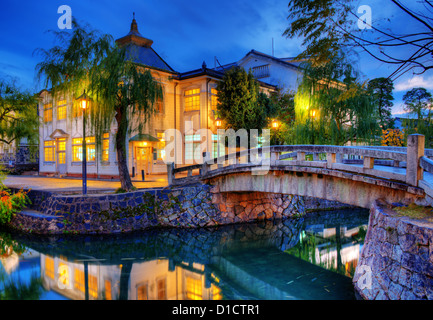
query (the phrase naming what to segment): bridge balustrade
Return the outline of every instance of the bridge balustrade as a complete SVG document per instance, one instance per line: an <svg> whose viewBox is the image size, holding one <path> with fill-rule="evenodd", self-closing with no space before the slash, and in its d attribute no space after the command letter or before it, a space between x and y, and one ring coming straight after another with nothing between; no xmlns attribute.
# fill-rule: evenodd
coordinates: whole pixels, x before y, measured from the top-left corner
<svg viewBox="0 0 433 320"><path fill-rule="evenodd" d="M425 138L422 134L408 135L407 147L367 146L342 146L320 145L280 145L239 151L216 158L210 158L207 152L203 153L203 163L176 168L172 162L167 164L168 181L170 185L175 185L189 183L221 174L227 174L243 168L264 166L264 170L284 170L289 171L296 167L320 168L324 170L335 170L343 172L355 173L361 176L375 177L407 184L411 186L423 188L426 193L433 198L433 180L428 177L433 171L433 149L424 149ZM176 175L182 173L184 177L176 179Z"/></svg>

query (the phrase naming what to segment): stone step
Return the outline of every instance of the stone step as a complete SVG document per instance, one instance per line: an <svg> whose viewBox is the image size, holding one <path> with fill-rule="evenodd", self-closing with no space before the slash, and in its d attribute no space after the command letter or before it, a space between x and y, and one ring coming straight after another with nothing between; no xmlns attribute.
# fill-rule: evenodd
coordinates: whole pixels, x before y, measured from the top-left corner
<svg viewBox="0 0 433 320"><path fill-rule="evenodd" d="M42 213L42 212L31 209L24 208L21 212L17 213L20 215L28 216L33 218L49 220L58 219L64 218L61 216L56 216L48 214Z"/></svg>

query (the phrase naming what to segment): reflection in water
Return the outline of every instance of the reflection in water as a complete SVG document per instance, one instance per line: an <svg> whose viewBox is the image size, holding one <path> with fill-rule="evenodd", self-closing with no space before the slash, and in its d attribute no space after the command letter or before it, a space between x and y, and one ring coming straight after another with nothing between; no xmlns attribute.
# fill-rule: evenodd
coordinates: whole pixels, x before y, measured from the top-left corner
<svg viewBox="0 0 433 320"><path fill-rule="evenodd" d="M369 211L358 209L347 211L339 211L316 214L299 219L228 226L203 230L171 229L161 229L133 234L110 236L31 236L1 232L0 299L25 299L26 295L32 299L46 299L169 300L270 299L354 299L351 277L357 262L365 234Z"/></svg>

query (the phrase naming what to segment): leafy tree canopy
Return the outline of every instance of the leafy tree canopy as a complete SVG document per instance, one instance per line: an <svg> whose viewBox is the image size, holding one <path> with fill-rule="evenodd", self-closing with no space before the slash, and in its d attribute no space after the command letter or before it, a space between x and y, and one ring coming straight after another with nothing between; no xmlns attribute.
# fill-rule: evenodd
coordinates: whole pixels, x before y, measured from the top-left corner
<svg viewBox="0 0 433 320"><path fill-rule="evenodd" d="M389 129L393 128L394 124L394 120L392 117L391 111L393 104L394 97L392 92L394 87L391 79L382 77L373 79L368 82L368 92L372 99L372 103L374 104L377 109L377 113L379 118L379 124L383 130Z"/></svg>
<svg viewBox="0 0 433 320"><path fill-rule="evenodd" d="M217 86L217 95L218 99L217 110L219 115L225 122L227 127L235 130L244 129L258 129L259 131L269 125L270 117L275 114L275 108L272 102L266 94L260 91L259 83L255 79L251 72L246 72L243 68L235 67L227 71L222 79Z"/></svg>
<svg viewBox="0 0 433 320"><path fill-rule="evenodd" d="M408 112L413 113L417 115L417 119L424 119L426 111L430 111L432 104L432 97L431 93L424 88L418 87L419 88L414 88L404 94L403 98L404 104L404 110Z"/></svg>
<svg viewBox="0 0 433 320"><path fill-rule="evenodd" d="M295 103L296 121L292 139L292 143L314 143L343 145L349 141L361 140L366 141L374 140L378 132L375 110L366 92L365 83L361 83L357 74L353 67L353 62L349 61L341 51L338 56L334 56L330 62L321 64L309 63L303 63L304 75L295 97Z"/></svg>
<svg viewBox="0 0 433 320"><path fill-rule="evenodd" d="M0 79L0 141L9 144L16 140L18 143L21 138L26 138L30 144L35 144L37 141L38 126L37 107L37 100L34 95L19 88L14 81L10 80Z"/></svg>

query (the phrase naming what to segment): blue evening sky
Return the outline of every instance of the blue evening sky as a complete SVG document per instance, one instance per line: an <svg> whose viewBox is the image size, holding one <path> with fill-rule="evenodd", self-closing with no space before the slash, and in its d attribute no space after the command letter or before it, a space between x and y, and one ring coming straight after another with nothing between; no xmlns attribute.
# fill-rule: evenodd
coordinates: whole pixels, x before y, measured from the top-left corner
<svg viewBox="0 0 433 320"><path fill-rule="evenodd" d="M88 23L93 28L112 35L116 39L128 34L134 11L140 34L154 41L153 47L173 69L182 72L200 68L204 60L208 67L214 67L215 56L222 65L239 60L252 49L272 54L272 40L274 44L274 56L279 57L290 57L296 55L302 51L300 39L287 39L281 35L288 25L287 17L288 13L287 6L289 0L230 0L210 1L192 0L186 1L164 0L83 1L77 0L52 1L6 1L2 3L0 14L0 77L10 76L16 78L23 88L36 92L43 88L34 79L36 65L42 57L33 54L36 48L48 49L54 45L53 36L47 30L58 30L57 22L61 15L57 12L59 5L68 5L72 10L72 14L78 21ZM368 4L372 9L373 24L403 31L419 31L418 25L410 23L410 19L387 0L359 0L359 5ZM411 71L396 80L394 94L396 98L394 112L400 112L401 98L406 91L418 86L422 86L429 90L433 90L433 74L414 75ZM373 60L365 54L360 54L358 66L364 78L386 77L392 73L395 67Z"/></svg>

